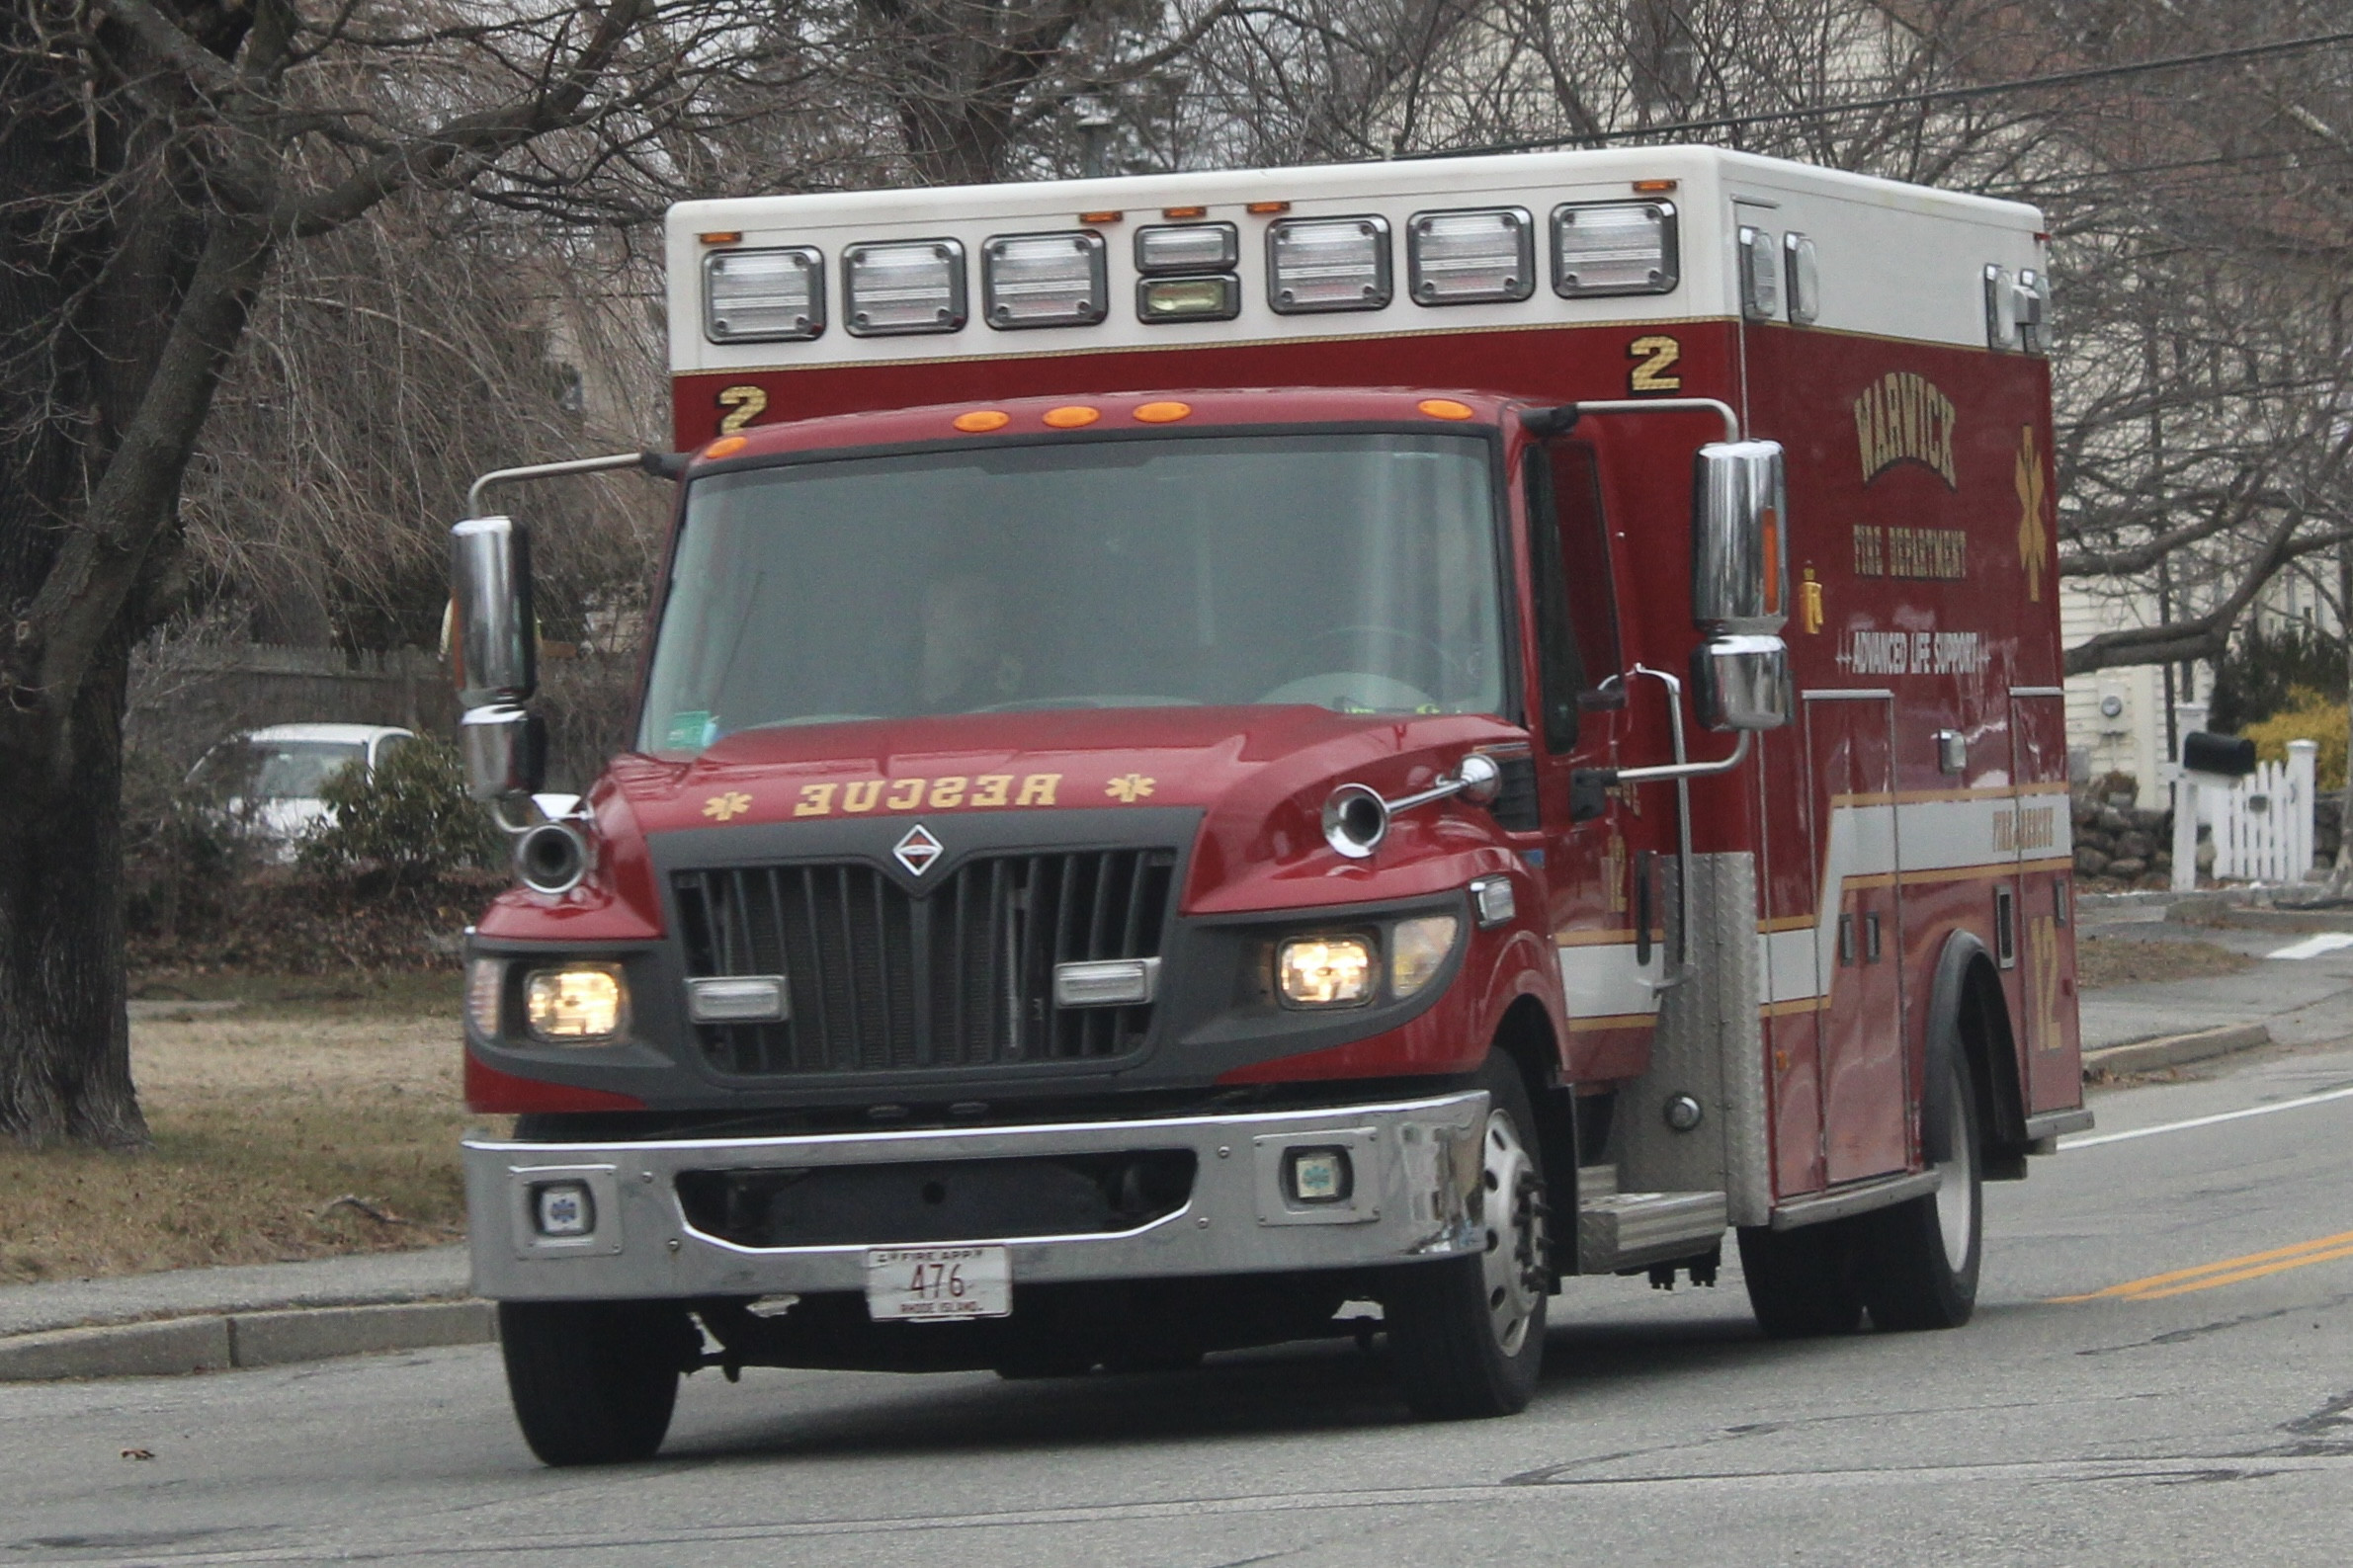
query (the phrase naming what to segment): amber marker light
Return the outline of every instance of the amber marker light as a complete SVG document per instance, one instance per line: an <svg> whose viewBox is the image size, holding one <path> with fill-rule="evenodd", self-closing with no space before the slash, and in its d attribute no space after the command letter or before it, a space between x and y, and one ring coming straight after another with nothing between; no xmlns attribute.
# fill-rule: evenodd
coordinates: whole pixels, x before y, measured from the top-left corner
<svg viewBox="0 0 2353 1568"><path fill-rule="evenodd" d="M709 231L698 234L699 241L706 245L725 245L739 243L742 238L742 231Z"/></svg>
<svg viewBox="0 0 2353 1568"><path fill-rule="evenodd" d="M1011 421L1011 415L997 410L974 410L957 416L952 422L954 428L960 432L976 434L993 432L1005 428Z"/></svg>
<svg viewBox="0 0 2353 1568"><path fill-rule="evenodd" d="M1189 417L1193 410L1191 405L1180 401L1154 401L1139 405L1134 409L1133 414L1137 421L1156 424L1176 422Z"/></svg>
<svg viewBox="0 0 2353 1568"><path fill-rule="evenodd" d="M1421 413L1432 418L1457 421L1468 420L1473 417L1474 411L1468 405L1452 399L1433 398L1420 401L1416 406Z"/></svg>
<svg viewBox="0 0 2353 1568"><path fill-rule="evenodd" d="M1292 204L1287 201L1266 201L1247 204L1245 210L1249 213L1259 215L1276 215L1286 213L1291 209Z"/></svg>
<svg viewBox="0 0 2353 1568"><path fill-rule="evenodd" d="M1119 210L1098 210L1078 213L1078 221L1083 224L1094 225L1106 225L1119 223L1124 220L1124 212Z"/></svg>
<svg viewBox="0 0 2353 1568"><path fill-rule="evenodd" d="M1182 206L1162 208L1162 218L1173 220L1198 219L1206 216L1208 208L1204 206Z"/></svg>
<svg viewBox="0 0 2353 1568"><path fill-rule="evenodd" d="M717 459L733 455L743 450L748 443L744 437L731 435L718 439L706 448L703 454L706 459Z"/></svg>
<svg viewBox="0 0 2353 1568"><path fill-rule="evenodd" d="M1632 189L1636 194L1646 195L1661 195L1671 193L1678 189L1679 183L1676 179L1645 179L1633 182Z"/></svg>
<svg viewBox="0 0 2353 1568"><path fill-rule="evenodd" d="M1100 411L1093 407L1081 405L1062 405L1050 410L1043 416L1043 422L1050 428L1066 430L1082 428L1096 423L1101 417Z"/></svg>

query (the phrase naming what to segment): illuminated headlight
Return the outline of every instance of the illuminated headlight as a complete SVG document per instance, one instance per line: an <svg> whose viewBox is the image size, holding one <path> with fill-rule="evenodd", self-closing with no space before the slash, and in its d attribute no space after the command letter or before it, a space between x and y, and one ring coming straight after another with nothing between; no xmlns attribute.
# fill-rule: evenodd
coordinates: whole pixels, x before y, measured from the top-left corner
<svg viewBox="0 0 2353 1568"><path fill-rule="evenodd" d="M1388 222L1379 215L1330 219L1286 219L1275 222L1268 230L1269 292L1274 310L1287 314L1385 308L1392 296Z"/></svg>
<svg viewBox="0 0 2353 1568"><path fill-rule="evenodd" d="M1002 329L1093 324L1107 315L1106 252L1101 236L1089 231L994 236L984 243L982 268L985 313L989 325Z"/></svg>
<svg viewBox="0 0 2353 1568"><path fill-rule="evenodd" d="M1199 278L1147 278L1137 281L1137 317L1144 322L1196 320L1231 320L1239 314L1240 294L1238 279L1229 275Z"/></svg>
<svg viewBox="0 0 2353 1568"><path fill-rule="evenodd" d="M621 1031L627 992L618 964L585 963L533 971L525 983L526 1019L533 1037L549 1043L596 1043L615 1037Z"/></svg>
<svg viewBox="0 0 2353 1568"><path fill-rule="evenodd" d="M1555 209L1552 218L1555 290L1563 297L1670 292L1677 286L1679 271L1676 210L1671 203L1565 205Z"/></svg>
<svg viewBox="0 0 2353 1568"><path fill-rule="evenodd" d="M476 1034L486 1039L498 1039L502 1018L502 1001L506 964L503 959L478 957L470 960L467 967L464 1007L467 1022Z"/></svg>
<svg viewBox="0 0 2353 1568"><path fill-rule="evenodd" d="M824 330L822 258L814 248L796 248L726 251L711 255L704 261L706 336L714 343L814 339Z"/></svg>
<svg viewBox="0 0 2353 1568"><path fill-rule="evenodd" d="M1277 956L1278 987L1283 1000L1291 1006L1313 1008L1355 1006L1371 1000L1375 976L1374 954L1370 942L1360 937L1317 937L1288 940L1281 945Z"/></svg>
<svg viewBox="0 0 2353 1568"><path fill-rule="evenodd" d="M1533 292L1534 251L1531 216L1521 208L1496 208L1417 213L1409 223L1407 250L1410 297L1427 305L1526 299Z"/></svg>
<svg viewBox="0 0 2353 1568"><path fill-rule="evenodd" d="M1461 923L1452 913L1402 920L1392 930L1390 940L1390 985L1393 996L1400 999L1415 995L1437 976L1452 951Z"/></svg>
<svg viewBox="0 0 2353 1568"><path fill-rule="evenodd" d="M1134 257L1137 272L1147 275L1231 271L1239 262L1238 230L1233 223L1212 223L1146 226L1135 232Z"/></svg>
<svg viewBox="0 0 2353 1568"><path fill-rule="evenodd" d="M855 336L880 336L960 331L967 317L964 249L956 239L940 239L911 242L852 245L843 253L845 326Z"/></svg>

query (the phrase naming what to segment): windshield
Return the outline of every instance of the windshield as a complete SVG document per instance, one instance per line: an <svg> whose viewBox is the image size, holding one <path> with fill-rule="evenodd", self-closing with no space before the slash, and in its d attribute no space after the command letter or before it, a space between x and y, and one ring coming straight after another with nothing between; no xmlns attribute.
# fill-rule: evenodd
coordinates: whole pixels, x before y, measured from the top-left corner
<svg viewBox="0 0 2353 1568"><path fill-rule="evenodd" d="M1499 712L1504 697L1494 495L1487 442L1470 435L1304 433L1054 444L819 461L714 475L694 482L650 676L640 746L676 755L747 727L975 711L1184 704L1306 703L1360 712Z"/></svg>
<svg viewBox="0 0 2353 1568"><path fill-rule="evenodd" d="M345 767L363 761L366 747L357 743L293 741L283 742L254 741L249 765L254 771L252 797L265 800L318 797L324 783Z"/></svg>

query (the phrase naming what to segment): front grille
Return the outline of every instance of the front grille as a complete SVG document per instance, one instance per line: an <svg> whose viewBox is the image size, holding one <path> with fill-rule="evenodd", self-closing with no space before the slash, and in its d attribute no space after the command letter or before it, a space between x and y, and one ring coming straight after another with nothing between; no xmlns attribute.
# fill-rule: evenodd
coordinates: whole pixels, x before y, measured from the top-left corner
<svg viewBox="0 0 2353 1568"><path fill-rule="evenodd" d="M782 974L788 981L790 1021L695 1026L708 1058L722 1072L745 1075L921 1072L1058 1061L1101 1062L1139 1048L1150 1023L1151 1006L1058 1008L1053 1001L1053 967L1066 961L1158 956L1168 918L1176 854L1168 849L1118 850L974 858L918 897L881 868L862 863L799 864L674 873L688 976Z"/></svg>

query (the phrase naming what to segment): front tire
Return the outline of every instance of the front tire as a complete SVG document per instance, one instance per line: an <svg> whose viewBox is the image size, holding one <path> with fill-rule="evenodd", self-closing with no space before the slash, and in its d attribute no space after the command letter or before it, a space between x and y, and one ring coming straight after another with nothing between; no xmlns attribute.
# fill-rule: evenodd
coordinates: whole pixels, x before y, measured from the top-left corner
<svg viewBox="0 0 2353 1568"><path fill-rule="evenodd" d="M1883 1331L1909 1331L1956 1328L1971 1320L1977 1291L1982 1252L1982 1175L1975 1101L1967 1067L1957 1058L1948 1065L1949 1076L1934 1124L1925 1129L1926 1152L1942 1179L1937 1193L1862 1217L1859 1234L1861 1287L1874 1323Z"/></svg>
<svg viewBox="0 0 2353 1568"><path fill-rule="evenodd" d="M528 1445L545 1464L562 1466L642 1460L658 1450L672 1417L680 1373L701 1347L684 1310L668 1302L587 1301L507 1301L498 1304L500 1341L512 1405Z"/></svg>
<svg viewBox="0 0 2353 1568"><path fill-rule="evenodd" d="M1481 1141L1483 1172L1472 1215L1483 1231L1483 1252L1398 1270L1383 1301L1387 1338L1398 1382L1413 1413L1424 1420L1480 1419L1517 1413L1530 1403L1542 1365L1549 1282L1542 1156L1535 1143L1537 1123L1525 1083L1510 1057L1491 1053L1478 1081L1491 1100Z"/></svg>

